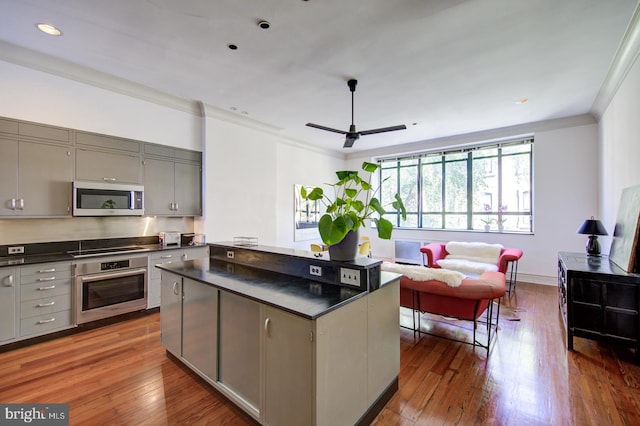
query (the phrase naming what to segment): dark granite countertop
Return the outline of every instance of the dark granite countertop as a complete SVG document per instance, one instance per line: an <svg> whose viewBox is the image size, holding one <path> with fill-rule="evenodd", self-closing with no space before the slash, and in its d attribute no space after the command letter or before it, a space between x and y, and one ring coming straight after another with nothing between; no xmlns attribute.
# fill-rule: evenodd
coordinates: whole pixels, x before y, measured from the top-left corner
<svg viewBox="0 0 640 426"><path fill-rule="evenodd" d="M156 267L248 298L289 312L310 319L315 319L343 305L364 296L368 292L334 285L322 283L304 278L249 267L217 260L200 259L189 261L158 265ZM398 275L384 273L384 284L397 279Z"/></svg>
<svg viewBox="0 0 640 426"><path fill-rule="evenodd" d="M32 254L28 253L24 255L9 255L0 257L0 267L29 265L43 263L67 261L79 261L85 259L93 259L100 258L100 256L78 258L74 257L68 252L73 250L60 243L37 243L32 246L40 246ZM208 244L191 245L181 246L172 246L164 247L159 244L134 244L140 248L132 253L158 252L158 251L193 248L207 246ZM126 253L114 253L101 255L103 256L112 256L116 254L130 254L131 252ZM107 247L120 247L105 242ZM46 250L50 248L50 253Z"/></svg>

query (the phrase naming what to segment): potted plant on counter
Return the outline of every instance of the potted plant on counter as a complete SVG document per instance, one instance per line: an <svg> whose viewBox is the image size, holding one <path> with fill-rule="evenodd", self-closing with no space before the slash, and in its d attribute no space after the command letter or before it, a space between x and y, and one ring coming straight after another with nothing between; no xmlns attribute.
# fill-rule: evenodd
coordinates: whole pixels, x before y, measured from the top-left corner
<svg viewBox="0 0 640 426"><path fill-rule="evenodd" d="M387 213L379 198L380 185L375 190L371 184L371 176L378 169L378 165L363 161L362 170L367 174L365 178L361 177L358 171L340 171L336 172L338 180L335 184L327 184L333 188L333 198L325 193L321 187L314 187L309 191L303 186L300 191L302 199L315 201L320 200L326 207L326 213L319 219L318 228L322 241L329 246L330 259L342 261L353 260L356 256L359 242L358 231L361 226L366 226L365 220L369 219L375 222L379 239L390 239L393 228L392 222L382 216ZM403 220L406 220L406 209L400 196L396 193L393 200L390 204L396 212L400 213Z"/></svg>

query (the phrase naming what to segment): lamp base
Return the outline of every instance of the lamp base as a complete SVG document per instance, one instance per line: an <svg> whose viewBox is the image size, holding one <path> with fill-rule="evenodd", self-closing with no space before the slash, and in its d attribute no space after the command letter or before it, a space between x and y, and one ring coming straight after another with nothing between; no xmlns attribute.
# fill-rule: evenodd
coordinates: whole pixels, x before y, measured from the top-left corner
<svg viewBox="0 0 640 426"><path fill-rule="evenodd" d="M594 256L599 257L601 254L600 244L599 243L596 235L590 235L587 242L586 247L586 251L589 257L590 256Z"/></svg>

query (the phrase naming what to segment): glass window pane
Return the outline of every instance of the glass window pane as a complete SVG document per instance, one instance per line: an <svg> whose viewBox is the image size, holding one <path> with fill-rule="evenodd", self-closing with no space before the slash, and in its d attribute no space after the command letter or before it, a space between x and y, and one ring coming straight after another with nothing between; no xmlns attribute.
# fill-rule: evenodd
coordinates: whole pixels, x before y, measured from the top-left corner
<svg viewBox="0 0 640 426"><path fill-rule="evenodd" d="M447 162L445 165L445 210L451 212L467 212L467 161L457 161L455 162Z"/></svg>
<svg viewBox="0 0 640 426"><path fill-rule="evenodd" d="M455 214L447 214L445 217L445 229L467 229L467 217L465 213L465 215Z"/></svg>
<svg viewBox="0 0 640 426"><path fill-rule="evenodd" d="M418 198L417 194L418 188L417 182L418 174L418 170L417 165L412 167L402 167L400 170L400 187L398 193L403 201L404 204L407 211L418 212ZM394 210L392 206L383 204L385 210L392 211ZM391 194L392 197L395 194Z"/></svg>
<svg viewBox="0 0 640 426"><path fill-rule="evenodd" d="M441 229L442 227L442 215L438 214L423 214L422 217L422 227L425 228L432 228Z"/></svg>
<svg viewBox="0 0 640 426"><path fill-rule="evenodd" d="M441 163L433 164L423 165L422 170L422 212L442 212L442 167Z"/></svg>
<svg viewBox="0 0 640 426"><path fill-rule="evenodd" d="M521 155L516 155L503 157L502 164L502 212L522 212L530 208L529 201L530 185L529 154Z"/></svg>

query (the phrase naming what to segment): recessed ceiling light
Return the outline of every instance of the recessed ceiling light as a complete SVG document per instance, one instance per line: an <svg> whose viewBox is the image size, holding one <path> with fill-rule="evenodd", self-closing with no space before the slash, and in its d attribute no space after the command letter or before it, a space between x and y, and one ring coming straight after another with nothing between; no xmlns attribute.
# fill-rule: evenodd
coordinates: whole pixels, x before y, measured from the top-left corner
<svg viewBox="0 0 640 426"><path fill-rule="evenodd" d="M228 48L231 50L237 50L238 48L238 46L234 44L228 44Z"/></svg>
<svg viewBox="0 0 640 426"><path fill-rule="evenodd" d="M258 22L258 26L262 29L269 29L271 25L268 21L264 20L262 20Z"/></svg>
<svg viewBox="0 0 640 426"><path fill-rule="evenodd" d="M518 100L517 99L516 104L520 105L525 104L528 102L528 98L522 98Z"/></svg>
<svg viewBox="0 0 640 426"><path fill-rule="evenodd" d="M49 35L58 36L62 35L62 33L59 29L52 25L43 23L39 23L35 25L39 30Z"/></svg>

